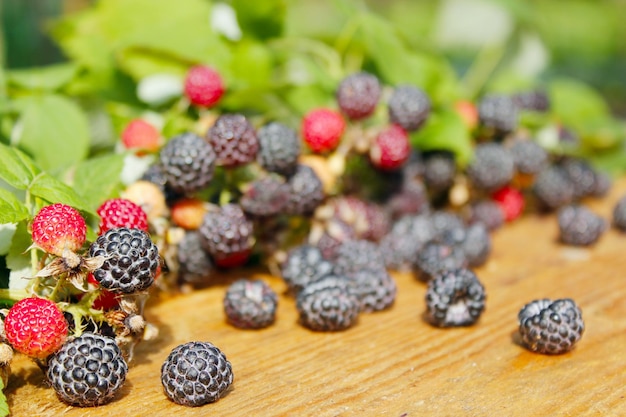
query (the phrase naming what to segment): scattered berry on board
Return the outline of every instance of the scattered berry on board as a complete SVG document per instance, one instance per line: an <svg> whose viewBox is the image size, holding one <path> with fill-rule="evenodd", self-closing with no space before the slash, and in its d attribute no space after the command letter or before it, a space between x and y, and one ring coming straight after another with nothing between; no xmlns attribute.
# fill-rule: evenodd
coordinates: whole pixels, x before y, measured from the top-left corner
<svg viewBox="0 0 626 417"><path fill-rule="evenodd" d="M174 348L169 354L163 363L161 369L161 381L166 396L175 403L186 406L193 407L201 406L219 400L227 391L233 382L233 373L232 366L222 351L212 343L195 341L182 344Z"/></svg>
<svg viewBox="0 0 626 417"><path fill-rule="evenodd" d="M572 299L567 298L558 300L542 299L535 300L523 306L518 315L519 327L519 333L525 346L532 351L544 354L561 354L572 350L583 335L585 328L580 308Z"/></svg>

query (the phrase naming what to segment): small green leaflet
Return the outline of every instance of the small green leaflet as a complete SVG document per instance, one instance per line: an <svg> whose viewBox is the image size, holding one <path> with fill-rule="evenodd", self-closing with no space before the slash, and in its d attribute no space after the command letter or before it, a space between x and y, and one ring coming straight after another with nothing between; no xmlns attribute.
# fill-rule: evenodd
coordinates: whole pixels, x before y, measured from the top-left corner
<svg viewBox="0 0 626 417"><path fill-rule="evenodd" d="M7 399L3 391L4 389L4 382L1 377L0 380L0 417L5 417L10 415L10 412L8 404Z"/></svg>
<svg viewBox="0 0 626 417"><path fill-rule="evenodd" d="M122 187L120 177L124 164L124 154L108 154L86 160L78 164L75 171L73 189L82 196L86 206L95 209L105 200L115 195Z"/></svg>
<svg viewBox="0 0 626 417"><path fill-rule="evenodd" d="M20 121L21 125L21 133L14 138L12 144L29 153L42 169L53 171L62 169L83 159L88 155L90 136L87 115L76 103L64 96L52 94L38 94L19 98L14 101L21 113Z"/></svg>
<svg viewBox="0 0 626 417"><path fill-rule="evenodd" d="M28 218L29 216L29 212L26 206L12 193L4 188L0 188L0 224L15 223Z"/></svg>
<svg viewBox="0 0 626 417"><path fill-rule="evenodd" d="M10 185L15 188L23 190L27 189L33 180L41 171L26 154L15 148L0 143L0 177Z"/></svg>
<svg viewBox="0 0 626 417"><path fill-rule="evenodd" d="M29 189L30 193L35 196L52 203L61 203L69 205L79 210L95 214L93 210L78 193L69 186L46 173L43 173L35 178Z"/></svg>
<svg viewBox="0 0 626 417"><path fill-rule="evenodd" d="M56 90L68 83L78 71L78 66L73 63L63 63L44 67L39 67L22 69L18 69L7 71L7 79L10 84L17 85L27 89L40 90Z"/></svg>
<svg viewBox="0 0 626 417"><path fill-rule="evenodd" d="M11 186L20 190L25 190L35 197L40 198L49 203L63 203L93 214L92 208L83 201L85 200L69 186L53 177L39 168L32 159L19 150L0 143L0 178ZM20 204L15 204L16 199L11 199L1 192L0 197L3 201L1 207L12 208L17 212L8 212L0 214L9 218L20 218L22 209L26 209Z"/></svg>

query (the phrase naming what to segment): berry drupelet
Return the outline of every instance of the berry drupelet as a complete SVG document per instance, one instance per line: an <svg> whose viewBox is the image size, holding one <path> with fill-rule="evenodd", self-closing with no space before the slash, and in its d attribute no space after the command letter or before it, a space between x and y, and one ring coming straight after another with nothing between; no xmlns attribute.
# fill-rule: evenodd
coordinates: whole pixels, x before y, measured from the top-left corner
<svg viewBox="0 0 626 417"><path fill-rule="evenodd" d="M296 301L296 305L302 325L314 331L339 331L347 329L356 323L361 306L360 301L353 283L346 276L328 275L306 285L298 294Z"/></svg>
<svg viewBox="0 0 626 417"><path fill-rule="evenodd" d="M214 268L213 262L210 256L205 250L202 244L202 239L198 231L187 231L179 243L177 249L177 260L179 265L178 274L178 278L181 283L186 283L195 285L209 284Z"/></svg>
<svg viewBox="0 0 626 417"><path fill-rule="evenodd" d="M514 173L514 159L505 147L498 143L489 142L477 145L474 152L474 158L467 169L467 175L474 186L480 190L493 191L502 187L509 183L513 179Z"/></svg>
<svg viewBox="0 0 626 417"><path fill-rule="evenodd" d="M256 130L244 115L240 114L224 114L219 116L215 123L207 132L207 141L213 148L215 152L217 165L227 167L234 167L243 165L251 162L255 160L259 147L259 143Z"/></svg>
<svg viewBox="0 0 626 417"><path fill-rule="evenodd" d="M317 207L321 204L325 196L324 191L323 184L319 177L313 169L306 165L298 164L295 173L289 178L287 183L289 187L289 197L285 207L285 213L295 215L311 215Z"/></svg>
<svg viewBox="0 0 626 417"><path fill-rule="evenodd" d="M111 229L98 237L91 245L89 249L89 257L101 256L105 258L102 265L93 271L93 276L103 288L120 293L133 293L145 290L153 284L161 260L158 248L151 239L149 234L139 229L133 229L123 227Z"/></svg>
<svg viewBox="0 0 626 417"><path fill-rule="evenodd" d="M624 196L618 200L613 209L612 218L612 223L615 228L623 232L626 232L626 196Z"/></svg>
<svg viewBox="0 0 626 417"><path fill-rule="evenodd" d="M228 322L236 327L244 329L258 329L266 327L270 325L275 321L275 317L278 300L277 294L272 289L266 282L259 280L239 279L231 284L227 290L223 301L224 311Z"/></svg>
<svg viewBox="0 0 626 417"><path fill-rule="evenodd" d="M233 382L233 375L232 366L222 351L210 342L203 342L195 341L182 344L173 349L163 363L161 369L161 381L166 396L172 401L178 404L191 407L201 406L219 400L226 392Z"/></svg>
<svg viewBox="0 0 626 417"><path fill-rule="evenodd" d="M94 333L87 332L65 343L60 350L49 358L46 374L48 381L60 399L68 404L83 407L91 407L105 404L112 401L124 384L128 370L128 366L119 348L114 339Z"/></svg>
<svg viewBox="0 0 626 417"><path fill-rule="evenodd" d="M558 212L559 237L560 241L568 245L579 246L587 246L591 245L597 241L605 230L606 226L605 220L584 206L576 205L570 205L560 208Z"/></svg>
<svg viewBox="0 0 626 417"><path fill-rule="evenodd" d="M488 94L481 98L478 104L479 123L485 128L491 131L490 133L496 137L500 137L513 131L517 128L518 122L519 110L517 105L511 97L505 95L495 94Z"/></svg>
<svg viewBox="0 0 626 417"><path fill-rule="evenodd" d="M364 71L346 76L340 83L336 92L336 100L341 111L349 118L354 120L366 118L372 114L375 110L381 95L381 88L380 83L377 77Z"/></svg>
<svg viewBox="0 0 626 417"><path fill-rule="evenodd" d="M175 191L186 195L206 188L212 179L216 163L216 154L212 146L196 134L192 133L183 133L172 138L162 147L159 156L160 169L167 185Z"/></svg>
<svg viewBox="0 0 626 417"><path fill-rule="evenodd" d="M217 266L226 268L240 266L247 262L255 242L253 230L253 224L247 217L239 204L230 203L206 213L198 231L200 234L202 244L206 251L211 255Z"/></svg>
<svg viewBox="0 0 626 417"><path fill-rule="evenodd" d="M430 241L418 252L414 266L415 271L419 280L426 282L430 281L439 274L447 270L454 269L463 268L467 266L467 260L462 249L456 245L452 245Z"/></svg>
<svg viewBox="0 0 626 417"><path fill-rule="evenodd" d="M427 307L426 318L431 324L441 327L466 326L472 325L478 320L485 308L486 293L484 287L476 276L471 270L464 268L445 270L438 274L429 282L425 298Z"/></svg>
<svg viewBox="0 0 626 417"><path fill-rule="evenodd" d="M518 314L519 328L519 333L525 346L532 351L544 354L561 354L570 351L581 338L585 328L581 310L572 299L566 298L557 300L543 299L535 300L525 305Z"/></svg>
<svg viewBox="0 0 626 417"><path fill-rule="evenodd" d="M296 295L307 285L311 282L333 273L334 268L334 264L326 259L318 247L307 244L303 244L292 248L287 253L286 259L281 266L281 276L292 295Z"/></svg>
<svg viewBox="0 0 626 417"><path fill-rule="evenodd" d="M421 127L429 116L431 108L431 103L429 98L423 90L417 87L406 84L400 84L394 89L388 101L388 112L391 123L399 125L405 130L409 132L415 131Z"/></svg>
<svg viewBox="0 0 626 417"><path fill-rule="evenodd" d="M554 210L571 203L574 199L574 186L567 174L562 168L556 165L550 165L541 171L537 176L532 189L533 194L536 198L541 208L548 210Z"/></svg>
<svg viewBox="0 0 626 417"><path fill-rule="evenodd" d="M285 125L279 122L271 122L259 128L257 133L259 144L257 159L260 165L268 171L277 173L288 176L294 173L301 150L301 143L296 131Z"/></svg>

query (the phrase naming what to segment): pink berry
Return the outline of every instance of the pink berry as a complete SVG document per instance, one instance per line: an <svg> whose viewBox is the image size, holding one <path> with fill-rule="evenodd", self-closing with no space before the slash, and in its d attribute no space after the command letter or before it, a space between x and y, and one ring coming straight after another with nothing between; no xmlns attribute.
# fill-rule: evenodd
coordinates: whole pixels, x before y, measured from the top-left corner
<svg viewBox="0 0 626 417"><path fill-rule="evenodd" d="M129 200L121 198L107 199L96 211L101 218L98 235L100 235L113 228L123 227L140 229L146 232L149 231L147 216L143 209L135 203Z"/></svg>
<svg viewBox="0 0 626 417"><path fill-rule="evenodd" d="M74 208L64 204L56 203L42 208L33 219L31 227L32 241L45 252L59 256L63 256L64 251L67 250L74 252L80 249L84 244L86 237L86 222L79 212Z"/></svg>
<svg viewBox="0 0 626 417"><path fill-rule="evenodd" d="M313 152L320 153L334 150L339 144L345 128L345 122L341 114L332 110L323 108L310 111L304 118L302 124L302 132L304 140Z"/></svg>
<svg viewBox="0 0 626 417"><path fill-rule="evenodd" d="M221 75L214 69L208 66L199 65L191 68L188 72L185 80L184 87L185 94L189 99L192 104L204 107L210 107L216 104L221 98L224 93L225 89Z"/></svg>
<svg viewBox="0 0 626 417"><path fill-rule="evenodd" d="M141 119L134 119L127 124L121 135L122 142L125 148L141 151L154 152L158 150L160 145L160 135L158 130L151 124Z"/></svg>
<svg viewBox="0 0 626 417"><path fill-rule="evenodd" d="M45 358L59 349L66 340L68 332L68 326L63 314L54 302L44 298L32 297L20 300L11 307L5 319L4 324L7 341L18 351L34 358Z"/></svg>
<svg viewBox="0 0 626 417"><path fill-rule="evenodd" d="M374 142L370 151L370 159L374 166L382 170L394 170L402 166L406 161L410 155L411 149L408 133L401 127L394 124L379 133Z"/></svg>
<svg viewBox="0 0 626 417"><path fill-rule="evenodd" d="M506 186L496 191L492 196L493 200L498 204L504 215L506 221L510 221L514 220L520 216L524 209L525 203L523 194L517 189L510 186Z"/></svg>

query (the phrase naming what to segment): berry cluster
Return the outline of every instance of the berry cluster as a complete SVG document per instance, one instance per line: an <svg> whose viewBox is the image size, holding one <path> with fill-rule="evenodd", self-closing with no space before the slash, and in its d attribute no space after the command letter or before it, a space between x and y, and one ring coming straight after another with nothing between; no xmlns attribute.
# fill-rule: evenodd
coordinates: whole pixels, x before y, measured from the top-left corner
<svg viewBox="0 0 626 417"><path fill-rule="evenodd" d="M7 310L2 312L3 322L0 340L12 348L36 361L45 372L49 383L61 400L71 405L86 407L101 405L112 400L124 384L135 344L144 337L143 301L155 279L161 263L159 250L150 235L147 215L140 206L127 199L115 198L104 201L95 211L99 216L98 237L91 243L87 242L87 222L81 213L69 205L57 203L41 207L31 222L31 229L36 273L30 282L26 292L33 295L17 301Z"/></svg>
<svg viewBox="0 0 626 417"><path fill-rule="evenodd" d="M583 205L586 199L604 196L610 187L610 178L580 158L541 145L519 122L524 111L543 112L549 110L549 96L538 91L484 95L476 105L465 100L454 107L471 128L475 143L472 160L463 165L450 149L419 149L411 140L430 120L432 104L427 92L414 85L385 86L373 73L357 72L339 81L335 95L335 107L312 108L295 127L276 120L257 119L243 112L220 113L216 106L226 91L221 75L208 65L191 67L184 83L184 98L200 115L197 129L180 132L164 141L156 127L141 119L133 119L122 132L121 143L138 156L150 154L155 162L124 190L120 197L104 201L98 208L97 238L87 243L87 221L76 209L61 203L43 206L31 222L33 250L43 250L31 288L33 296L20 300L3 313L4 327L0 340L39 362L62 402L79 406L97 406L112 400L125 381L133 346L144 337L143 301L155 281L163 291L210 285L216 269L231 269L261 261L283 282L298 312L300 324L313 331L343 331L357 324L360 314L391 309L398 291L391 271L408 271L426 285L424 320L437 328L475 325L485 309L486 291L475 270L487 262L492 248L491 236L497 229L531 211L553 212L558 222L560 243L587 247L597 242L608 223ZM219 400L234 381L231 364L217 347L207 342L188 342L173 349L162 365L161 379L166 396L179 405L198 406ZM585 329L580 310L571 299L545 300L529 302L519 313L519 332L525 346L536 352L554 354L571 350ZM274 324L279 297L266 282L242 278L230 284L222 304L227 322L240 329L260 329ZM626 231L626 196L615 206L612 223L617 230Z"/></svg>

